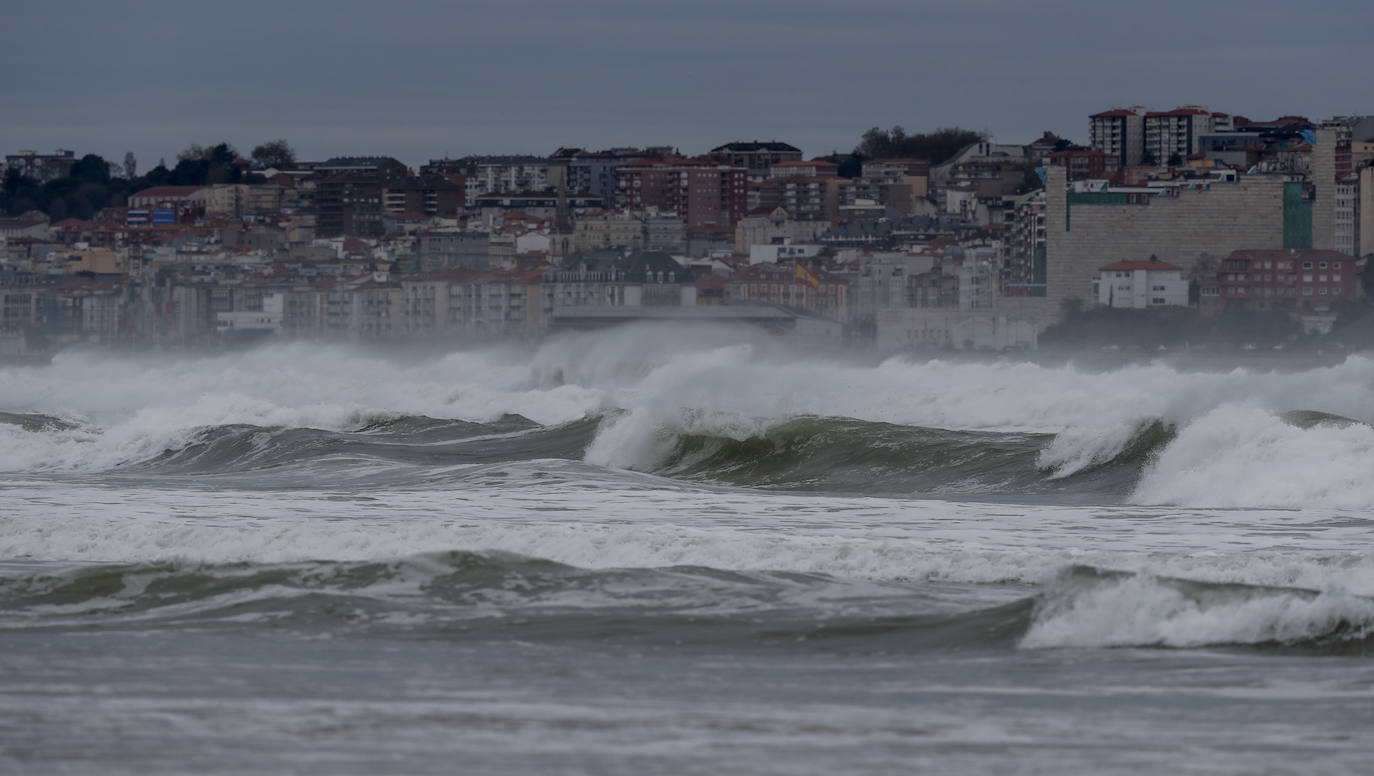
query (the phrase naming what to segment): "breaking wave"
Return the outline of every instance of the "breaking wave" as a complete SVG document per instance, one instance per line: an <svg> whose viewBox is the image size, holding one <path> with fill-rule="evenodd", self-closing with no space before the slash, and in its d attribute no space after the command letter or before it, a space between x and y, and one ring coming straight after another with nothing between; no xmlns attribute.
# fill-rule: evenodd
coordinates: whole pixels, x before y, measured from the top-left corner
<svg viewBox="0 0 1374 776"><path fill-rule="evenodd" d="M1217 646L1295 647L1337 652L1366 651L1374 646L1374 599L1336 590L1321 591L1308 589L1197 581L1077 566L1069 569L1042 592L1021 645L1028 648L1075 647L1194 647Z"/></svg>
<svg viewBox="0 0 1374 776"><path fill-rule="evenodd" d="M15 473L276 471L306 464L436 466L544 457L582 460L595 467L653 473L695 482L778 489L896 494L981 494L998 498L1030 493L1158 506L1374 508L1374 481L1364 475L1374 450L1368 399L1374 360L1355 356L1336 366L1299 372L1182 372L1162 364L1135 365L1105 372L1038 364L820 358L754 339L653 329L564 337L535 349L497 348L407 356L335 346L285 344L215 356L118 358L91 352L60 354L50 366L0 369L0 472Z"/></svg>
<svg viewBox="0 0 1374 776"><path fill-rule="evenodd" d="M1253 406L1227 404L1210 411L1182 428L1173 442L1161 449L1149 463L1132 498L1135 503L1230 508L1249 507L1367 509L1374 506L1374 479L1369 476L1374 457L1374 427L1325 413L1277 413Z"/></svg>
<svg viewBox="0 0 1374 776"><path fill-rule="evenodd" d="M1011 596L1003 603L968 606L958 589L925 583L844 579L816 573L724 570L702 567L584 569L537 558L493 552L437 552L384 561L209 564L178 562L85 566L64 572L0 577L0 630L267 628L306 635L339 632L453 640L520 639L530 641L603 640L660 644L797 649L838 648L895 652L940 649L1155 647L1160 648L1236 647L1344 654L1367 652L1374 644L1374 600L1339 591L1209 582L1072 566L1030 595Z"/></svg>
<svg viewBox="0 0 1374 776"><path fill-rule="evenodd" d="M638 466L662 475L743 486L856 493L993 494L1089 493L1125 496L1148 457L1170 439L1171 431L1158 422L1145 424L1111 456L1071 472L1045 465L1045 449L1056 437L1047 434L936 429L864 421L855 419L806 417L775 423L709 425L709 420L690 423L696 430L661 428L653 444L658 450L643 456Z"/></svg>

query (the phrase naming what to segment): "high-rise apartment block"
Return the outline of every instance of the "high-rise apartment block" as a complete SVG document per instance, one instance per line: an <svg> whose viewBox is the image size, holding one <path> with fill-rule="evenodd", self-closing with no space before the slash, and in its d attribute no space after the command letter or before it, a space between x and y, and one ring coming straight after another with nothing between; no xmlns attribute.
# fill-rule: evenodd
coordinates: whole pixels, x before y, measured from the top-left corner
<svg viewBox="0 0 1374 776"><path fill-rule="evenodd" d="M1140 164L1144 146L1144 117L1147 112L1145 108L1138 106L1128 108L1118 108L1090 115L1090 145L1092 149L1116 156L1120 161L1120 166L1134 166Z"/></svg>

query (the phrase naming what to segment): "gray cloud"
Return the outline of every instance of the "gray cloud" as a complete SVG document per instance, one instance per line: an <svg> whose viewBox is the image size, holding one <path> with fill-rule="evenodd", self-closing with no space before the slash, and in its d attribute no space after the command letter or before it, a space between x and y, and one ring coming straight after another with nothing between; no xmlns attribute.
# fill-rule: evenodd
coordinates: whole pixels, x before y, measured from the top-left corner
<svg viewBox="0 0 1374 776"><path fill-rule="evenodd" d="M953 124L985 130L1006 141L1027 141L1046 129L1084 140L1087 114L1118 104L1200 104L1261 118L1290 112L1321 116L1367 111L1370 16L1362 2L1315 2L1299 11L1290 4L1225 0L1139 4L981 0L970 2L703 0L698 2L510 0L499 2L249 2L232 3L82 2L29 4L6 12L17 35L0 56L7 77L0 143L6 150L63 146L116 158L133 148L145 168L191 143L227 138L243 148L283 135L311 159L341 153L392 153L413 164L443 154L514 151L547 152L560 145L670 144L693 153L732 139L783 138L814 154L852 147L866 127L899 123L913 130Z"/></svg>

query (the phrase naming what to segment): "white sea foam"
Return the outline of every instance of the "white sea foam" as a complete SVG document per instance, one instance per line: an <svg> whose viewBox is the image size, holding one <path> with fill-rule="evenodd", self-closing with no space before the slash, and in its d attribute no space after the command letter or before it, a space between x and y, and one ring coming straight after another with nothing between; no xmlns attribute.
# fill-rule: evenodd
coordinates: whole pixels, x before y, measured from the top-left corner
<svg viewBox="0 0 1374 776"><path fill-rule="evenodd" d="M1080 579L1053 586L1047 591L1021 644L1026 648L1152 646L1190 647L1231 644L1289 643L1324 637L1362 638L1374 631L1374 600L1335 590L1312 594L1294 590L1272 589L1216 589L1200 593L1184 591L1175 583L1144 574L1092 582L1083 589Z"/></svg>
<svg viewBox="0 0 1374 776"><path fill-rule="evenodd" d="M606 475L600 482L522 478L516 468L504 484L470 485L458 490L361 491L356 493L140 489L16 482L0 485L6 507L0 514L0 557L50 562L292 562L318 560L363 561L403 558L438 551L504 551L588 568L694 566L740 570L782 570L828 574L837 577L965 583L1040 584L1074 563L1210 582L1327 589L1335 587L1374 596L1374 556L1366 548L1369 523L1321 513L1022 506L784 495L664 487L653 479Z"/></svg>
<svg viewBox="0 0 1374 776"><path fill-rule="evenodd" d="M181 446L198 428L230 423L346 429L379 412L483 421L516 412L541 423L567 422L590 414L613 413L587 452L587 462L609 467L653 469L666 450L665 429L743 436L799 415L846 417L936 428L1049 432L1057 435L1039 462L1056 477L1069 475L1117 456L1142 425L1157 419L1180 429L1135 495L1139 502L1228 506L1293 506L1308 503L1355 508L1374 506L1374 491L1357 474L1369 451L1364 428L1299 430L1282 425L1276 414L1304 408L1370 421L1369 386L1374 383L1374 361L1354 356L1338 366L1295 373L1264 372L1186 373L1155 363L1100 373L1025 363L918 362L898 357L875 363L795 353L755 336L648 329L554 338L537 349L488 348L410 359L344 346L281 344L216 356L119 358L91 351L61 354L49 367L0 369L0 411L40 412L83 421L75 430L28 432L0 423L0 471L101 470ZM1262 415L1227 409L1238 402Z"/></svg>
<svg viewBox="0 0 1374 776"><path fill-rule="evenodd" d="M1374 505L1374 477L1370 476L1374 456L1374 427L1362 424L1338 425L1319 424L1305 429L1290 424L1268 411L1252 406L1226 404L1189 423L1146 470L1132 500L1144 504L1182 504L1211 507L1259 507L1368 509Z"/></svg>

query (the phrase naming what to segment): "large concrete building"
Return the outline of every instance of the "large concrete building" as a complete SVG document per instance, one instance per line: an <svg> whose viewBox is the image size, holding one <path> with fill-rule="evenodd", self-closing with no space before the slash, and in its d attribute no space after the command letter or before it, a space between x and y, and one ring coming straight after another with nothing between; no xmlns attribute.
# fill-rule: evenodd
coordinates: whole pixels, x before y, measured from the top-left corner
<svg viewBox="0 0 1374 776"><path fill-rule="evenodd" d="M1092 297L1092 282L1100 266L1122 260L1144 260L1154 254L1158 260L1181 266L1186 277L1200 256L1223 257L1238 249L1311 248L1313 211L1303 196L1302 184L1276 175L1245 176L1233 183L1213 183L1202 187L1177 189L1151 196L1107 191L1078 193L1068 192L1065 167L1048 167L1046 191L1046 235L1047 295L1052 309L1059 313L1070 299L1086 306Z"/></svg>

